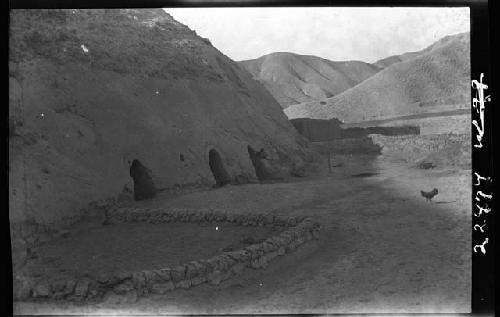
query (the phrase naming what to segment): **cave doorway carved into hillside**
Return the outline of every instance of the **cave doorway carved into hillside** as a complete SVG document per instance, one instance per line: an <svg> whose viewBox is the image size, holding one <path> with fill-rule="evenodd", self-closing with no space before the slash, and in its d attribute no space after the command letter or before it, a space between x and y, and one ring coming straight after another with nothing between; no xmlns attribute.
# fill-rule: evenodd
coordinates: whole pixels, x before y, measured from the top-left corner
<svg viewBox="0 0 500 317"><path fill-rule="evenodd" d="M221 157L218 151L212 148L209 152L209 165L213 175L216 182L216 186L219 187L223 186L230 183L230 178L225 168Z"/></svg>
<svg viewBox="0 0 500 317"><path fill-rule="evenodd" d="M272 178L270 174L266 165L267 154L264 149L257 151L254 149L249 145L248 144L247 150L256 174L257 178L261 181Z"/></svg>
<svg viewBox="0 0 500 317"><path fill-rule="evenodd" d="M149 199L155 197L157 191L155 186L151 175L151 171L146 167L138 160L134 159L130 167L130 175L134 182L134 200L140 200Z"/></svg>

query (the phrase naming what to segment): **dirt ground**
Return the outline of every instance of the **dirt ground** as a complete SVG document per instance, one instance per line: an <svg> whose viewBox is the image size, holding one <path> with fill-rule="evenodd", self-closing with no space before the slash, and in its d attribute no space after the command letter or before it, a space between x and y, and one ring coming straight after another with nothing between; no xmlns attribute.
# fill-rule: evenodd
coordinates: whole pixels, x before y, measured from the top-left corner
<svg viewBox="0 0 500 317"><path fill-rule="evenodd" d="M276 184L249 184L189 193L175 197L160 196L154 200L130 204L140 206L163 206L184 208L209 207L235 212L273 212L280 215L308 215L323 224L320 239L308 243L293 253L276 259L266 269L245 271L242 275L228 280L217 286L202 285L186 290L176 290L163 295L152 295L138 299L134 296L105 298L102 302L81 304L58 302L16 302L14 308L16 314L172 314L327 313L465 313L470 312L471 272L471 183L470 170L447 169L419 170L399 163L366 156L334 157L341 167L335 167L330 175L325 168L316 175ZM439 193L430 204L420 194L420 190L429 190L435 187L439 189ZM351 177L361 173L375 173L367 177Z"/></svg>
<svg viewBox="0 0 500 317"><path fill-rule="evenodd" d="M263 240L273 235L279 234L282 230L260 227L245 227L228 223L214 224L194 224L178 223L174 224L166 223L159 224L141 223L122 223L113 225L96 227L89 230L82 231L65 238L59 238L44 244L36 250L38 258L29 262L23 269L32 277L42 276L51 279L72 279L86 277L97 278L100 274L160 269L180 265L193 260L206 259L219 254L228 249L235 250L241 249L251 244L250 237L255 240Z"/></svg>

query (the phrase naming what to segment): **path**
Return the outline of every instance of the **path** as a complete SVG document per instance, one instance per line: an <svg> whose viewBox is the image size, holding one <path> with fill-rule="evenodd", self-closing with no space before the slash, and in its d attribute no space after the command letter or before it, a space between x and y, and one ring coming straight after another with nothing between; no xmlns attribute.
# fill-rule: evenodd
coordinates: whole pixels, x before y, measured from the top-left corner
<svg viewBox="0 0 500 317"><path fill-rule="evenodd" d="M274 210L276 214L306 214L320 221L323 227L320 239L292 254L279 258L263 270L248 270L242 275L216 286L203 285L187 290L178 290L162 295L153 295L137 300L111 298L99 304L84 305L44 303L16 303L18 313L189 313L197 314L294 313L385 313L468 312L470 306L471 234L470 171L426 171L406 168L381 161L359 164L352 158L346 161L342 170L336 170L332 176L312 177L291 183L239 185L203 192L196 192L168 200L159 197L156 201L140 203L145 206L152 204L173 207L210 207L237 212ZM427 190L434 187L439 188L439 195L429 204L420 195L420 189ZM360 172L379 172L371 178L349 177Z"/></svg>

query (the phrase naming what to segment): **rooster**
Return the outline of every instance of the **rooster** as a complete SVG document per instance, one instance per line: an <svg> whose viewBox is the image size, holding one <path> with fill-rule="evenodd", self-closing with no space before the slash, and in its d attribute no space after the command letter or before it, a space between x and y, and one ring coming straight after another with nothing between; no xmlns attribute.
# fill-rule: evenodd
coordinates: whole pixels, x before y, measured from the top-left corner
<svg viewBox="0 0 500 317"><path fill-rule="evenodd" d="M437 195L438 193L438 189L436 188L435 187L432 191L428 192L427 192L421 190L421 195L426 198L427 201L431 201L433 197Z"/></svg>

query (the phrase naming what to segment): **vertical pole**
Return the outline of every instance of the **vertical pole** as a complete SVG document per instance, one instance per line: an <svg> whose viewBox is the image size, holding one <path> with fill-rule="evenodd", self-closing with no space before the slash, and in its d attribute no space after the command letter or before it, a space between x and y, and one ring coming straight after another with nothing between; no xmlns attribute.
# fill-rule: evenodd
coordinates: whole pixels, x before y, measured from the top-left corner
<svg viewBox="0 0 500 317"><path fill-rule="evenodd" d="M332 172L331 161L331 153L329 148L328 153L328 160L329 174L333 173Z"/></svg>
<svg viewBox="0 0 500 317"><path fill-rule="evenodd" d="M328 160L329 174L333 173L332 172L331 159L331 147L332 149L331 140L332 136L331 135L331 127L330 120L327 121L328 126L327 131L328 131L327 135L328 139Z"/></svg>

